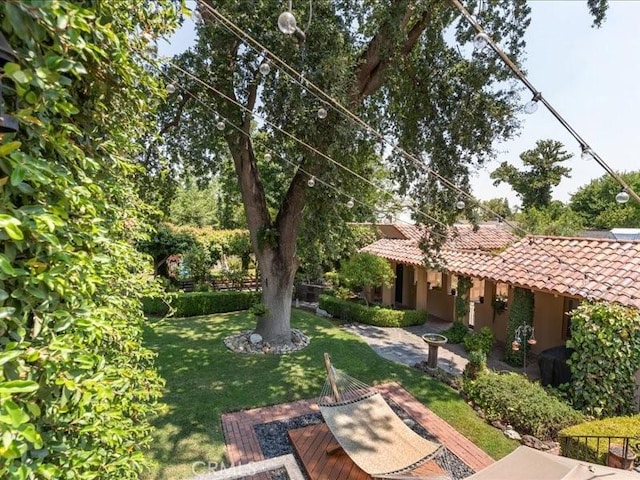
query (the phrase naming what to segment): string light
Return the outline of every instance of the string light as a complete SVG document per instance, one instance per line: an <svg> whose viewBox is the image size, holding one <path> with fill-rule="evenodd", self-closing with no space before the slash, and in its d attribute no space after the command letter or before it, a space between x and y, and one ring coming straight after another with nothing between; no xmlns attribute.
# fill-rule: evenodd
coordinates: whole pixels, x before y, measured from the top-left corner
<svg viewBox="0 0 640 480"><path fill-rule="evenodd" d="M564 261L552 252L551 252L542 245L535 242L535 238L531 237L529 239L530 244L538 246L552 257L560 264L567 266L571 269L584 276L584 281L590 280L588 274L571 265ZM383 191L387 195L392 195L383 188L377 186L368 180L351 171L338 162L331 160L335 163L366 182ZM408 207L412 209L416 213L422 213L432 220L448 229L448 226L425 213L418 210L412 205L408 203ZM293 169L296 173L299 169L304 173L311 175L299 167L299 165L295 165L291 162L283 157L279 157L283 160L296 168ZM318 180L323 184L331 188L339 194L344 195L344 193L339 190L334 186L322 180ZM204 102L188 91L185 92L202 104L205 108L209 108ZM246 135L246 132L239 127L229 123L229 125L237 130L241 133ZM447 236L435 231L434 233L446 240ZM609 283L604 283L609 286L608 291L611 291L611 288L617 286L617 285ZM385 212L374 208L374 211L378 213L385 213ZM409 224L411 224L400 219L394 220L397 221ZM389 221L394 221L392 216L388 216L390 217ZM315 175L311 178L315 180ZM490 209L486 209L493 214ZM350 200L354 200L352 196ZM162 72L161 73L166 75L166 73ZM242 105L237 105L242 108ZM542 273L540 272L532 272L535 273ZM348 201L347 206L350 205Z"/></svg>
<svg viewBox="0 0 640 480"><path fill-rule="evenodd" d="M264 160L264 161L269 162L272 160L272 155L269 153L265 153L264 158L263 156Z"/></svg>
<svg viewBox="0 0 640 480"><path fill-rule="evenodd" d="M474 49L478 51L482 51L486 49L489 43L489 38L487 34L483 32L476 34L473 40Z"/></svg>
<svg viewBox="0 0 640 480"><path fill-rule="evenodd" d="M540 93L533 85L519 68L506 54L483 30L477 21L462 4L459 0L450 0L478 33L474 39L474 45L479 42L486 41L508 67L516 76L535 96ZM624 180L620 175L616 172L594 151L590 151L591 157L629 194L640 204L640 197ZM539 99L548 110L561 124L578 142L582 146L586 146L586 143L578 133L541 95Z"/></svg>
<svg viewBox="0 0 640 480"><path fill-rule="evenodd" d="M321 119L325 119L326 118L328 113L326 109L322 107L320 108L319 108L317 112L317 116Z"/></svg>
<svg viewBox="0 0 640 480"><path fill-rule="evenodd" d="M354 207L355 203L353 197L352 197L347 201L346 205L348 209L352 209Z"/></svg>
<svg viewBox="0 0 640 480"><path fill-rule="evenodd" d="M621 190L615 197L615 201L619 204L624 204L628 202L630 198L630 196L625 190Z"/></svg>
<svg viewBox="0 0 640 480"><path fill-rule="evenodd" d="M590 147L587 146L583 144L581 147L581 159L584 161L591 160L593 157L593 153Z"/></svg>
<svg viewBox="0 0 640 480"><path fill-rule="evenodd" d="M358 117L352 114L336 100L331 97L311 82L303 79L302 74L300 74L301 82L311 87L320 93L323 97L328 99L333 107L337 109L342 113L350 118L355 122L362 125L381 139L385 143L390 144L383 135L377 132L371 127ZM223 16L218 17L218 12L206 3L201 3L211 11L214 16L224 24L225 22L231 25L240 32L238 38L242 39L246 38L263 49L265 48L249 35ZM472 195L459 188L448 179L431 169L425 163L420 164L435 176L437 180L441 180L446 187L452 189L469 198L474 199ZM316 149L297 139L287 132L272 124L270 124L275 128L281 131L321 156L340 166L358 177L366 181L363 177L345 167ZM585 280L589 279L587 274L577 269L573 266L564 262L552 252L548 251L542 244L538 246L546 251L561 264L565 264L585 276ZM221 93L211 86L207 84L200 79L183 70L174 64L174 66L198 81L202 83L218 93ZM400 147L392 145L392 148L396 149L412 161L419 162ZM277 59L279 64L291 71L297 74L295 70L276 56L271 57ZM517 226L504 221L515 230L521 231L528 236L529 233ZM480 205L482 209L494 215L498 215L494 211L484 205ZM241 108L246 108L231 99L227 98L227 100L232 102ZM553 108L542 99L543 103L551 110ZM454 4L459 5L458 0L451 0ZM227 25L223 25L228 29L234 33L232 29ZM286 72L285 73L295 81L295 78ZM445 226L444 224L430 217L433 220ZM609 284L612 288L617 285ZM599 159L594 154L594 158ZM254 113L253 112L246 110L250 113ZM310 89L303 85L308 90Z"/></svg>
<svg viewBox="0 0 640 480"><path fill-rule="evenodd" d="M308 187L312 188L314 187L316 183L315 176L311 176L307 182Z"/></svg>
<svg viewBox="0 0 640 480"><path fill-rule="evenodd" d="M285 11L280 14L278 18L278 27L282 33L289 35L294 34L297 27L297 23L294 15L289 11Z"/></svg>
<svg viewBox="0 0 640 480"><path fill-rule="evenodd" d="M222 121L218 121L216 125L216 128L221 131L225 129L225 122L221 120Z"/></svg>
<svg viewBox="0 0 640 480"><path fill-rule="evenodd" d="M265 76L269 74L271 70L270 66L268 62L264 62L260 65L259 69L260 73Z"/></svg>
<svg viewBox="0 0 640 480"><path fill-rule="evenodd" d="M166 89L167 93L172 94L176 91L176 86L172 83L170 83L166 85Z"/></svg>
<svg viewBox="0 0 640 480"><path fill-rule="evenodd" d="M526 104L524 108L524 112L528 114L532 114L536 112L538 108L538 103L541 97L542 96L540 92L536 92L531 101Z"/></svg>
<svg viewBox="0 0 640 480"><path fill-rule="evenodd" d="M463 200L459 200L455 205L458 210L463 210L465 207L466 206L464 201Z"/></svg>

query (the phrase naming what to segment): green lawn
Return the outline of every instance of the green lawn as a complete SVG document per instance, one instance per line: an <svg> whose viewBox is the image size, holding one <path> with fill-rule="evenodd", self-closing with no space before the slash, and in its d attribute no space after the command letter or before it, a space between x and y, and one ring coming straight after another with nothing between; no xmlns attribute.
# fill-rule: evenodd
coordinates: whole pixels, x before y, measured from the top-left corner
<svg viewBox="0 0 640 480"><path fill-rule="evenodd" d="M500 458L514 449L516 444L482 421L455 391L414 369L395 364L380 357L365 343L355 336L342 330L331 322L308 313L294 310L291 324L311 337L311 345L304 350L286 356L263 356L235 354L223 345L224 336L254 327L254 320L245 312L179 319L150 320L145 332L146 344L158 353L158 367L167 384L163 400L167 410L160 413L154 423L157 429L150 454L157 466L146 478L151 479L175 479L192 477L191 466L196 461L219 462L223 459L224 447L219 415L226 412L316 397L324 382L323 352L329 352L336 367L371 385L395 380L441 417L495 458Z"/></svg>

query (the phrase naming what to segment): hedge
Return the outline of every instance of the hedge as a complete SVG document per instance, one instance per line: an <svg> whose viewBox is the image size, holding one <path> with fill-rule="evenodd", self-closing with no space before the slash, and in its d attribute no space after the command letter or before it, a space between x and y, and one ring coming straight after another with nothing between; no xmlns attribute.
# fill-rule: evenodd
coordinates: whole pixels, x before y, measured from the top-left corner
<svg viewBox="0 0 640 480"><path fill-rule="evenodd" d="M515 373L500 374L492 372L488 372L479 376L474 380L464 381L463 392L478 406L483 410L488 420L498 420L507 424L511 424L519 433L532 435L543 440L554 439L561 429L585 421L583 414L575 410L558 398L551 395L538 383L530 382L525 376Z"/></svg>
<svg viewBox="0 0 640 480"><path fill-rule="evenodd" d="M582 423L563 429L559 434L561 447L563 454L579 460L595 463L605 463L609 442L605 440L589 439L585 442L584 436L598 436L611 437L611 443L622 445L625 437L637 438L640 431L640 415L615 417Z"/></svg>
<svg viewBox="0 0 640 480"><path fill-rule="evenodd" d="M426 322L428 318L428 313L426 312L411 310L396 310L374 306L368 306L340 299L327 295L321 295L319 303L320 308L325 310L333 316L342 320L353 322L358 322L381 327L403 327L422 324Z"/></svg>
<svg viewBox="0 0 640 480"><path fill-rule="evenodd" d="M245 291L224 291L220 292L194 292L171 294L168 299L174 312L171 314L175 317L187 317L244 310L248 309L253 305L261 301L261 293L253 291L249 292ZM163 316L168 314L170 310L169 306L163 299L157 298L145 298L143 301L143 310L146 315L153 316Z"/></svg>

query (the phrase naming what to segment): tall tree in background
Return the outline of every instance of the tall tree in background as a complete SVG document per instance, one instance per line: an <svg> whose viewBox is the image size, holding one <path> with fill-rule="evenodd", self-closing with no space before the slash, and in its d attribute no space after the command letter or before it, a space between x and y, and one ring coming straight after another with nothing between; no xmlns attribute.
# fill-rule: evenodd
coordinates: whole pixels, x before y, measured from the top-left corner
<svg viewBox="0 0 640 480"><path fill-rule="evenodd" d="M494 198L480 202L483 208L478 208L478 213L479 219L483 221L495 220L497 216L490 212L495 212L500 219L509 219L514 215L511 209L507 198Z"/></svg>
<svg viewBox="0 0 640 480"><path fill-rule="evenodd" d="M549 205L552 198L552 189L559 184L563 177L569 177L570 169L560 164L574 156L565 151L562 143L554 140L538 140L534 149L528 150L519 155L525 169L519 170L505 161L495 170L491 174L495 187L503 182L508 183L522 200L522 209L526 210L531 207L541 208Z"/></svg>
<svg viewBox="0 0 640 480"><path fill-rule="evenodd" d="M374 178L379 170L376 152L380 152L380 140L338 114L304 88L311 81L458 186L468 190L469 169L493 157L492 142L512 136L519 127L515 116L517 87L508 69L489 50L465 55L459 45L468 45L475 34L449 1L425 1L361 2L337 0L314 1L312 17L308 2L295 1L293 12L307 31L305 44L279 32L275 24L284 4L280 1L244 2L221 0L208 3L302 74L291 79L272 64L270 74L259 73L265 57L223 26L209 9L198 7L204 21L198 28L197 46L174 61L213 86L217 93L168 66L167 75L181 85L158 121L175 127L167 131L166 150L175 159L180 151L182 160L205 174L218 170L231 153L254 250L261 269L263 300L269 312L258 320L256 331L273 344L290 342L290 314L293 280L298 265L296 245L321 241L344 230L343 221L366 218L378 199L367 185L280 132L282 128L366 178ZM385 158L398 194L410 196L423 211L445 223L452 223L458 213L453 206L458 196L424 174L424 169L395 152ZM524 0L484 1L476 17L517 63L524 50L523 33L529 22L529 8ZM276 169L283 181L276 186L264 181L266 168ZM340 188L344 196L316 181L313 189L307 185L312 175ZM371 206L344 207L351 195ZM265 119L257 122L261 139L254 132L255 113ZM322 107L329 111L324 120L315 114ZM426 223L425 215L417 215L415 220ZM215 129L221 121L226 122L222 131ZM265 153L273 154L270 162L265 161ZM453 45L448 32L456 33ZM467 3L473 11L478 2Z"/></svg>
<svg viewBox="0 0 640 480"><path fill-rule="evenodd" d="M572 209L582 217L587 227L597 229L610 229L618 227L640 228L640 206L632 197L626 204L616 204L615 195L620 192L620 186L611 176L607 174L590 182L571 196L570 204ZM640 171L620 173L624 181L635 191L640 191Z"/></svg>

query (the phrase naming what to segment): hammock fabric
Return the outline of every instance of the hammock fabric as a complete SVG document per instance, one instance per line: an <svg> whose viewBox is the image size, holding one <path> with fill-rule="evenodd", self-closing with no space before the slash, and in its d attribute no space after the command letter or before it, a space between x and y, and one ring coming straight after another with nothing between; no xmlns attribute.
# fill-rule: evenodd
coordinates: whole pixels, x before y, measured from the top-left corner
<svg viewBox="0 0 640 480"><path fill-rule="evenodd" d="M363 470L374 478L398 478L432 459L441 451L443 447L422 437L409 428L395 413L375 389L334 368L331 364L329 356L325 353L325 359L328 375L318 402L321 412L328 427L346 454Z"/></svg>

